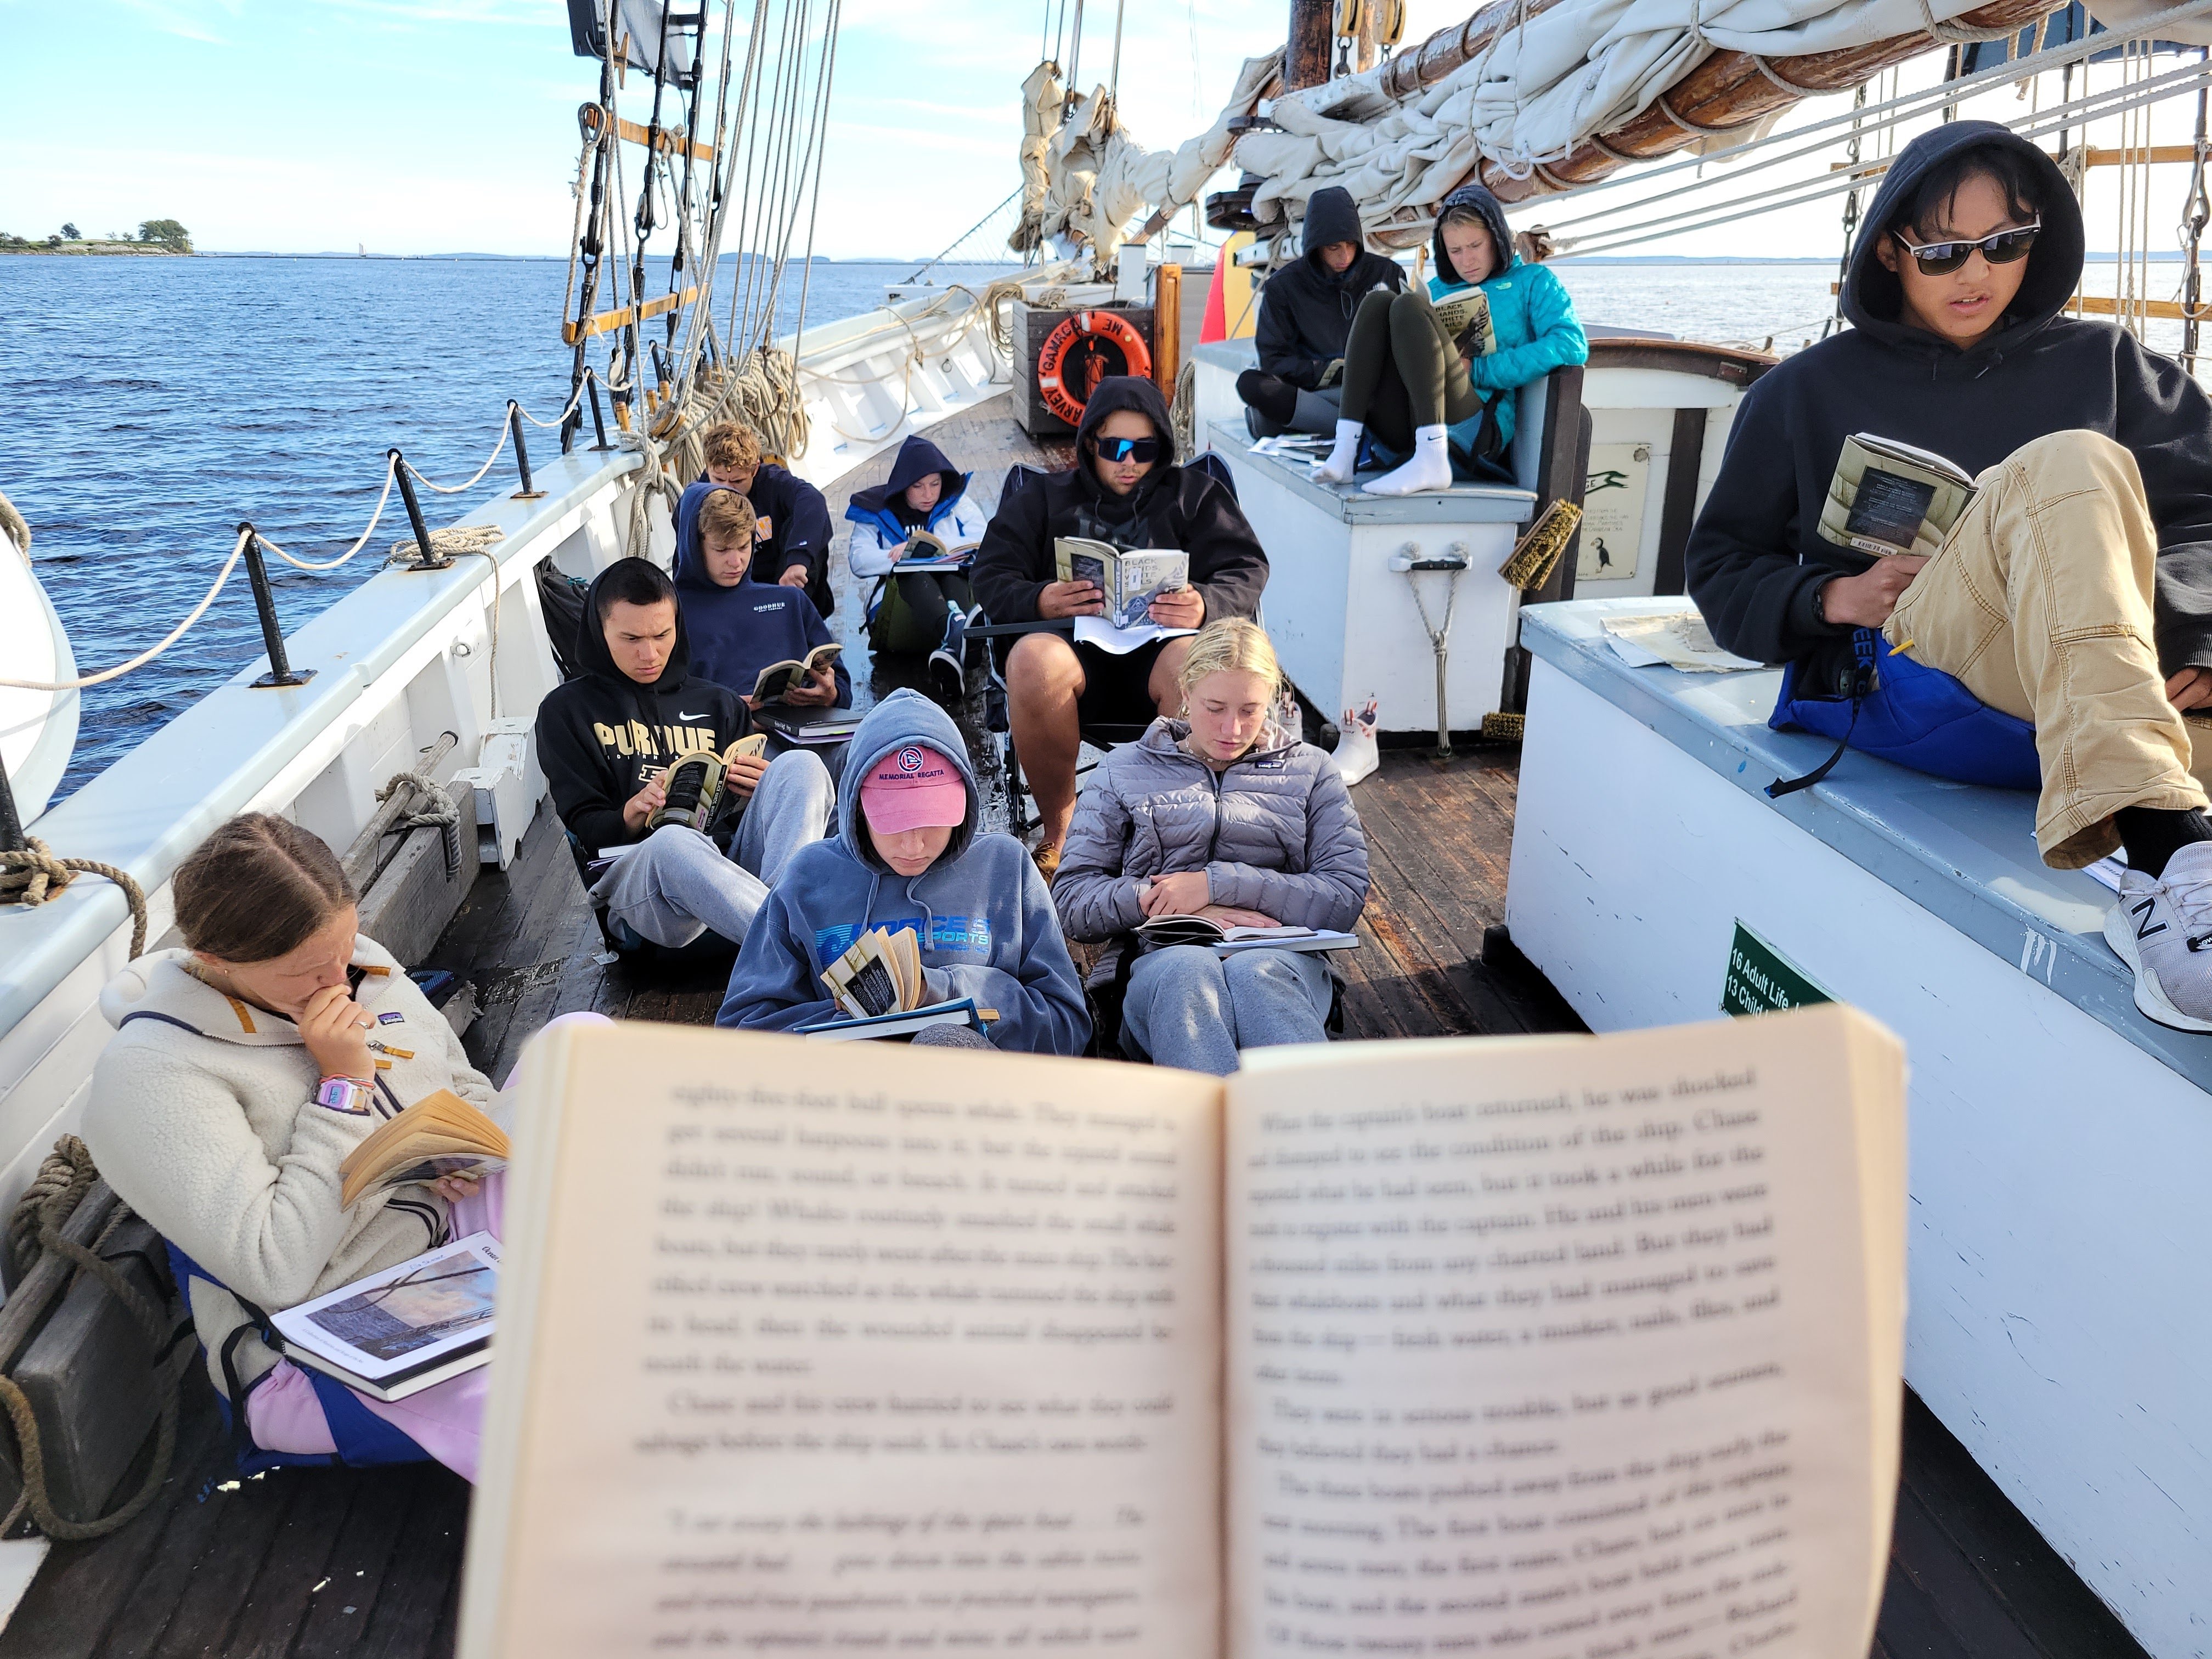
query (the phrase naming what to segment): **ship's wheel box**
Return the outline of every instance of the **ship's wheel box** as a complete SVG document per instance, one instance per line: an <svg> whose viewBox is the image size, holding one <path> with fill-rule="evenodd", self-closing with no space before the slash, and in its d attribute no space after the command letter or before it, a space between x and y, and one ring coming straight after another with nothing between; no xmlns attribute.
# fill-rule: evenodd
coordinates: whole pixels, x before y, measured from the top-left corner
<svg viewBox="0 0 2212 1659"><path fill-rule="evenodd" d="M1018 301L1013 307L1013 336L1016 349L1016 381L1021 402L1020 424L1031 437L1070 436L1076 427L1049 407L1039 384L1039 360L1054 331L1072 317L1115 318L1132 328L1148 355L1155 349L1154 309L1150 305L1121 305L1041 307ZM1079 404L1083 401L1088 385L1104 376L1128 372L1127 356L1109 329L1098 329L1071 343L1058 362L1065 386Z"/></svg>

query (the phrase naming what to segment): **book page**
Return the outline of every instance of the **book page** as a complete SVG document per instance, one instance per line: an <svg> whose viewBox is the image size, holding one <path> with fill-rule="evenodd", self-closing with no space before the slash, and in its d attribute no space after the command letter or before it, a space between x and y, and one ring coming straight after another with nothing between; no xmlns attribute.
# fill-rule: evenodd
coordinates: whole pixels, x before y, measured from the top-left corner
<svg viewBox="0 0 2212 1659"><path fill-rule="evenodd" d="M1897 1468L1903 1325L1904 1174L1902 1048L1863 1015L1833 1006L1751 1019L1609 1036L1406 1042L1253 1054L1231 1085L1227 1139L1231 1659L1329 1654L1517 1655L1531 1659L1865 1659L1882 1583Z"/></svg>
<svg viewBox="0 0 2212 1659"><path fill-rule="evenodd" d="M507 1273L466 1571L461 1653L533 1659L696 1651L945 1652L1015 1650L1216 1659L1219 1643L1218 1082L1191 1074L1087 1062L632 1024L551 1030L528 1051L507 1214Z"/></svg>

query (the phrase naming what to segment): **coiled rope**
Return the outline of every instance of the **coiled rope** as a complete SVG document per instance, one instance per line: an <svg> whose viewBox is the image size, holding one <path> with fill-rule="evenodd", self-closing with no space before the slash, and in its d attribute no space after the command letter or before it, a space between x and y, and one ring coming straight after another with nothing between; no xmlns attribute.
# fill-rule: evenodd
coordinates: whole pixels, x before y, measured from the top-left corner
<svg viewBox="0 0 2212 1659"><path fill-rule="evenodd" d="M121 890L129 907L133 927L129 957L134 959L143 953L149 927L145 893L133 877L119 867L100 860L57 857L40 838L26 836L26 847L20 850L0 849L0 903L35 908L58 896L78 874L94 874L108 879Z"/></svg>
<svg viewBox="0 0 2212 1659"><path fill-rule="evenodd" d="M12 1377L0 1374L0 1400L15 1434L22 1491L0 1524L0 1537L8 1534L27 1512L46 1537L62 1541L88 1540L118 1530L143 1511L161 1492L173 1459L179 1409L179 1383L197 1352L186 1326L172 1332L164 1310L143 1294L100 1249L133 1212L120 1201L89 1248L64 1237L62 1229L99 1182L99 1173L82 1140L64 1135L48 1156L8 1221L7 1245L18 1285L49 1251L95 1277L137 1322L155 1350L154 1371L160 1398L154 1455L141 1487L122 1506L109 1514L80 1522L55 1511L46 1488L42 1439L31 1402Z"/></svg>

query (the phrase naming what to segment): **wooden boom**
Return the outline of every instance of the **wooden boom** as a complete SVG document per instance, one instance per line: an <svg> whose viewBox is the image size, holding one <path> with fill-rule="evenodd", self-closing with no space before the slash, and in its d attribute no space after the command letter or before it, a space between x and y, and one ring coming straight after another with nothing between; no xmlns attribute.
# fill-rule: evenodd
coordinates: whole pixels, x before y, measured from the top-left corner
<svg viewBox="0 0 2212 1659"><path fill-rule="evenodd" d="M1942 44L1933 33L1921 29L1863 46L1776 60L1731 50L1715 52L1621 128L1577 145L1563 160L1539 165L1527 179L1512 179L1489 159L1480 164L1476 176L1503 201L1514 202L1594 183L1631 161L1660 158L1704 137L1748 128L1767 115L1807 96L1850 88L1875 74ZM2026 27L2057 8L2051 0L1993 0L1949 21L1972 29Z"/></svg>

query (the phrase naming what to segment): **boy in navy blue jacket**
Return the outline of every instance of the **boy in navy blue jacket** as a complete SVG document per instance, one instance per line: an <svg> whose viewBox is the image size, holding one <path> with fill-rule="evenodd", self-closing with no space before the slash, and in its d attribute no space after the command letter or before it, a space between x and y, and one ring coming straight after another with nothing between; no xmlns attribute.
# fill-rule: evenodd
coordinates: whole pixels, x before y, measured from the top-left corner
<svg viewBox="0 0 2212 1659"><path fill-rule="evenodd" d="M695 672L731 690L757 708L751 696L760 671L781 660L804 660L811 649L834 637L802 587L760 582L751 574L757 558L755 513L743 494L731 487L703 482L691 485L680 499L677 516L678 548L673 574L681 599ZM852 700L850 675L841 662L808 683L795 684L777 701L795 708L849 707Z"/></svg>
<svg viewBox="0 0 2212 1659"><path fill-rule="evenodd" d="M757 562L764 583L803 588L822 617L834 613L835 601L828 582L828 552L832 528L825 497L817 488L781 466L765 460L760 439L749 427L727 421L706 428L700 439L708 482L730 485L745 496L763 526Z"/></svg>
<svg viewBox="0 0 2212 1659"><path fill-rule="evenodd" d="M997 1048L1064 1055L1081 1054L1091 1036L1086 1004L1048 889L1021 844L1005 834L979 833L980 797L962 738L948 715L922 694L902 688L877 705L860 724L838 793L837 835L805 848L788 863L748 933L716 1023L750 1029L783 1030L842 1016L820 978L825 969L872 927L910 928L916 935L930 1001L969 997L998 1012L988 1041Z"/></svg>

